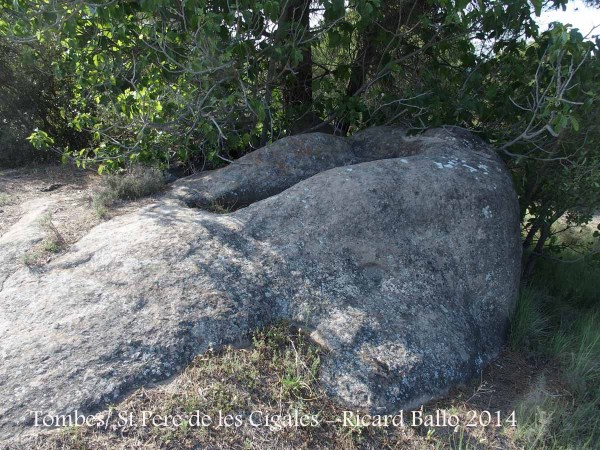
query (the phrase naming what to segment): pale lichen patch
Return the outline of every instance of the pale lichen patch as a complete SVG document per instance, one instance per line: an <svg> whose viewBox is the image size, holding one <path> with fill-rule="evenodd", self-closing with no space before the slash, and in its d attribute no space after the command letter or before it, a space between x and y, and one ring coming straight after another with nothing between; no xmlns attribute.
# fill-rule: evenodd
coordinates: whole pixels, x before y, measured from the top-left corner
<svg viewBox="0 0 600 450"><path fill-rule="evenodd" d="M479 164L477 167L482 170L483 170L486 175L488 174L488 166L484 164Z"/></svg>

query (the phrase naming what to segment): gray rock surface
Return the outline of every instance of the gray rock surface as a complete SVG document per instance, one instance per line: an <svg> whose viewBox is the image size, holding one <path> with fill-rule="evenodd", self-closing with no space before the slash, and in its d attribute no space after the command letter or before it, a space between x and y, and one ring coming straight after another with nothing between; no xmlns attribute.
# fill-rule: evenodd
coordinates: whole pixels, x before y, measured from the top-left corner
<svg viewBox="0 0 600 450"><path fill-rule="evenodd" d="M380 412L412 407L443 393L451 386L476 374L500 350L518 289L520 250L518 207L510 176L495 153L478 139L457 130L431 130L418 137L407 138L401 130L378 127L346 139L318 134L292 137L240 159L239 163L204 176L178 180L164 198L134 213L119 216L94 228L65 254L38 271L13 265L0 287L0 441L31 432L31 409L50 414L93 411L116 401L132 388L176 374L199 352L243 339L250 330L278 319L287 319L307 326L313 338L328 350L320 376L325 387L337 400L350 407ZM8 266L16 255L10 232L36 239L35 223L27 220L0 238L0 264ZM224 215L187 207L226 198L251 205Z"/></svg>
<svg viewBox="0 0 600 450"><path fill-rule="evenodd" d="M49 213L50 208L54 206L54 202L43 199L36 199L28 201L22 205L26 212L15 225L8 229L4 234L0 236L0 294L4 283L16 270L23 266L23 258L27 251L36 244L44 239L45 235L41 222L44 216ZM2 306L0 302L0 311L2 310Z"/></svg>
<svg viewBox="0 0 600 450"><path fill-rule="evenodd" d="M215 205L236 209L277 194L299 182L321 172L337 167L351 165L369 161L410 155L422 150L419 140L403 139L405 133L403 129L388 127L379 127L358 133L350 138L345 138L322 133L303 134L283 138L267 146L248 154L226 167L215 171L203 172L180 181L171 191L169 196L183 201L190 206L203 207Z"/></svg>

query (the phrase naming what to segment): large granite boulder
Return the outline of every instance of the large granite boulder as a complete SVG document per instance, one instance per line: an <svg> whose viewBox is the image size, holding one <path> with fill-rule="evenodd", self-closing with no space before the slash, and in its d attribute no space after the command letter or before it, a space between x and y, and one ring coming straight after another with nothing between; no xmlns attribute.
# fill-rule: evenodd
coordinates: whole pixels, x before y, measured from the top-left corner
<svg viewBox="0 0 600 450"><path fill-rule="evenodd" d="M456 129L437 129L409 138L400 129L376 128L345 139L320 134L296 136L262 149L217 172L176 182L171 192L151 205L98 225L62 256L36 271L13 264L15 241L18 246L35 239L37 222L28 216L0 239L0 265L14 268L0 274L0 439L16 438L31 430L32 409L51 414L91 411L116 401L132 388L176 374L199 352L244 339L250 330L281 318L307 326L314 340L327 349L320 380L333 397L349 407L381 412L416 406L445 392L449 387L478 373L501 347L518 290L520 249L518 205L509 173L491 148L472 136ZM206 205L218 199L245 207L227 214L215 214L189 205Z"/></svg>

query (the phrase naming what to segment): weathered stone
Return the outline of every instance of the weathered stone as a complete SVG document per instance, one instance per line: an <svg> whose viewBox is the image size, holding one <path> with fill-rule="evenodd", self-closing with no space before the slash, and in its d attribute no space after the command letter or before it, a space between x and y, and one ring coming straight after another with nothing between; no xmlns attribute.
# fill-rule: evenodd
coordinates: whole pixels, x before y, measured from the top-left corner
<svg viewBox="0 0 600 450"><path fill-rule="evenodd" d="M175 182L170 193L152 205L97 226L66 253L41 270L13 269L0 286L0 438L7 439L31 430L31 410L40 410L47 414L89 412L121 398L129 389L176 374L199 352L243 339L250 330L278 319L288 319L308 328L313 338L328 350L320 378L330 393L347 406L381 412L414 406L446 391L451 386L474 375L499 352L517 293L520 255L518 207L510 176L499 159L483 142L457 130L432 130L418 137L407 138L402 131L380 127L347 139L318 134L297 136L258 151L219 171ZM209 203L223 199L250 206L222 215L185 206ZM4 266L15 255L6 234L0 238L0 260ZM23 233L34 224L21 224Z"/></svg>
<svg viewBox="0 0 600 450"><path fill-rule="evenodd" d="M391 158L413 154L421 150L421 140L406 138L404 129L389 127L380 127L358 133L349 139L322 133L316 133L292 136L280 139L272 144L246 155L221 170L200 173L183 180L171 191L170 196L184 201L191 206L208 207L216 204L223 207L240 208L278 193L309 177L332 168L356 164L362 162Z"/></svg>

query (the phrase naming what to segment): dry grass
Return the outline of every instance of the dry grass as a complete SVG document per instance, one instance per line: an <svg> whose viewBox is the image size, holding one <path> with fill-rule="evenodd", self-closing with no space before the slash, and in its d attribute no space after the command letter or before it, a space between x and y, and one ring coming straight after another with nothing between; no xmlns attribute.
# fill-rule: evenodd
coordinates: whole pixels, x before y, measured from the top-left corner
<svg viewBox="0 0 600 450"><path fill-rule="evenodd" d="M234 209L233 207L228 205L221 201L216 201L207 207L206 210L213 213L218 214L226 214L231 213Z"/></svg>
<svg viewBox="0 0 600 450"><path fill-rule="evenodd" d="M502 364L490 365L481 379L455 390L445 399L426 406L422 413L435 415L436 409L459 417L460 426L412 426L409 411L404 411L405 426L369 427L352 420L343 421L344 408L329 399L319 384L317 378L322 352L303 333L282 323L259 331L253 335L251 348L241 349L227 348L220 352L206 354L197 358L183 373L164 385L137 390L122 402L96 415L99 428L85 426L55 430L24 444L22 448L53 449L364 449L519 449L514 429L506 421L517 398L526 391L527 379L519 378L522 388L514 392L515 375L535 372L518 354L505 353ZM486 417L485 410L493 411L493 425L466 427L466 422ZM193 417L196 410L213 420L206 426L196 426ZM307 417L305 426L288 425L287 415ZM175 425L170 419L164 427L164 417L180 416L181 420ZM495 411L500 411L502 426L495 426ZM319 425L310 426L308 417L314 417ZM226 426L226 420L219 417L231 417L231 426ZM131 423L118 418L134 418ZM251 417L260 426L252 426ZM154 427L151 422L153 416L157 421ZM146 426L142 426L146 410ZM283 415L282 423L275 420Z"/></svg>
<svg viewBox="0 0 600 450"><path fill-rule="evenodd" d="M47 237L22 256L23 263L29 266L42 266L66 251L102 219L124 214L150 202L151 197L138 200L117 200L101 218L94 206L93 198L106 189L109 183L92 171L85 171L72 167L53 165L33 165L26 168L0 170L0 236L10 229L29 209L28 201L39 200L49 209L48 221L41 224ZM139 184L129 178L121 184L127 185L121 190L129 195L139 192ZM162 187L162 179L151 180L152 172L148 172L143 177L145 190L149 185Z"/></svg>
<svg viewBox="0 0 600 450"><path fill-rule="evenodd" d="M53 212L55 222L62 222L61 209L68 209L72 217L86 218L85 209L89 209L87 198L98 183L98 176L91 172L79 170L74 168L54 165L38 166L34 165L28 168L14 169L7 169L0 171L0 206L2 210L0 214L0 236L19 220L24 213L22 206L27 201L40 198L47 198L50 203L55 201L58 205ZM60 188L46 192L42 190L53 185L60 185Z"/></svg>
<svg viewBox="0 0 600 450"><path fill-rule="evenodd" d="M160 170L151 167L135 166L130 168L127 172L120 174L110 174L105 176L102 180L102 188L93 194L92 199L92 206L98 217L102 219L109 217L111 209L121 201L127 201L136 200L153 195L163 190L165 186L165 182L164 177Z"/></svg>
<svg viewBox="0 0 600 450"><path fill-rule="evenodd" d="M0 193L0 207L6 206L11 204L12 202L11 196L5 193Z"/></svg>
<svg viewBox="0 0 600 450"><path fill-rule="evenodd" d="M39 266L50 260L53 254L58 254L65 250L67 246L67 242L55 224L52 219L52 214L49 213L43 216L40 220L40 225L44 231L45 237L41 242L29 250L23 257L23 263L30 267Z"/></svg>

